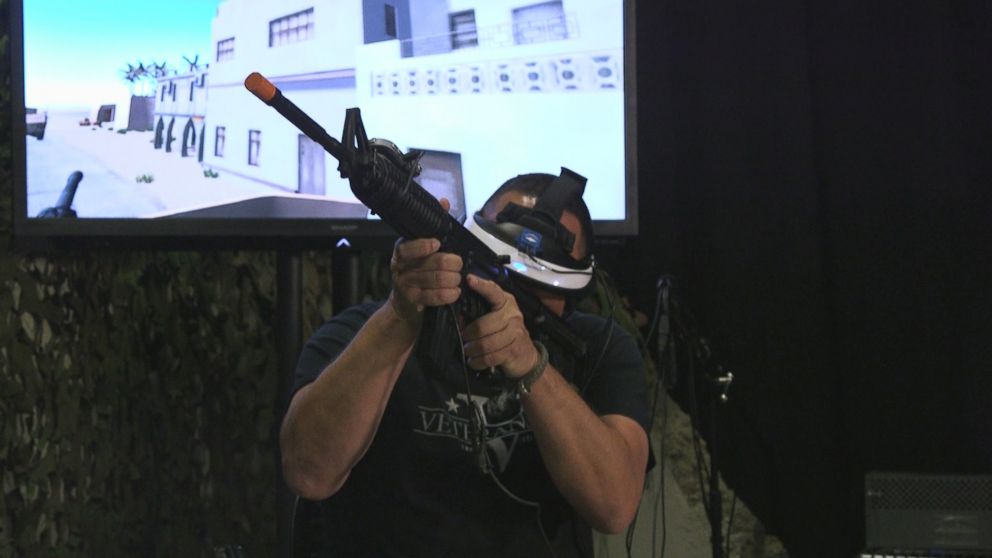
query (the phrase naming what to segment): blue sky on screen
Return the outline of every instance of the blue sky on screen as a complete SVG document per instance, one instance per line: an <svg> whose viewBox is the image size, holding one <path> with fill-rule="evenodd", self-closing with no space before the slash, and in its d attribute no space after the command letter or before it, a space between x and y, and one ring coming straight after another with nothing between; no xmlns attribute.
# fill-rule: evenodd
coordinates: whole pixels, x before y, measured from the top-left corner
<svg viewBox="0 0 992 558"><path fill-rule="evenodd" d="M115 101L129 94L128 84L120 77L127 64L167 62L170 68L183 70L188 67L182 56L192 59L198 54L200 65L210 62L212 47L210 43L211 24L221 0L171 0L167 2L150 2L126 0L24 0L25 78L26 105L51 110L88 110L98 105Z"/></svg>

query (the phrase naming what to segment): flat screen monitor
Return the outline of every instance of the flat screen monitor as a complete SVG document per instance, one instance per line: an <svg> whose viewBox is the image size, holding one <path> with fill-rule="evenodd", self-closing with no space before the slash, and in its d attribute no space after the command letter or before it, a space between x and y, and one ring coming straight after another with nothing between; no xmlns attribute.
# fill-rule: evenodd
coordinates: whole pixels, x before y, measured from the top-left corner
<svg viewBox="0 0 992 558"><path fill-rule="evenodd" d="M459 219L471 215L504 180L528 172L558 173L563 165L588 178L585 196L600 236L636 234L633 3L615 0L187 0L155 3L111 0L11 0L9 21L14 129L16 134L14 228L17 239L91 239L123 242L204 240L238 244L394 237L395 233L355 198L331 155L243 87L245 76L261 72L333 136L340 137L346 109L359 106L369 136L388 139L404 151L415 149L425 152L420 182L433 194L449 198Z"/></svg>

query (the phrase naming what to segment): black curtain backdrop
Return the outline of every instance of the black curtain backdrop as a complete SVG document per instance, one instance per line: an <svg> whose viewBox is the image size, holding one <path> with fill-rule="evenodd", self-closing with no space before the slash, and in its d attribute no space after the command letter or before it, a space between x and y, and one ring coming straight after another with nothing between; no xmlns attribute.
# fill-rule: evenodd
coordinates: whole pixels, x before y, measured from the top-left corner
<svg viewBox="0 0 992 558"><path fill-rule="evenodd" d="M992 3L947 1L873 2L834 0L722 2L665 0L637 3L640 236L598 254L639 308L653 308L655 280L663 273L675 274L701 333L711 339L718 360L738 374L731 401L721 409L719 462L727 479L770 530L782 538L793 556L851 556L864 544L862 477L869 471L992 474L992 255L992 107Z"/></svg>

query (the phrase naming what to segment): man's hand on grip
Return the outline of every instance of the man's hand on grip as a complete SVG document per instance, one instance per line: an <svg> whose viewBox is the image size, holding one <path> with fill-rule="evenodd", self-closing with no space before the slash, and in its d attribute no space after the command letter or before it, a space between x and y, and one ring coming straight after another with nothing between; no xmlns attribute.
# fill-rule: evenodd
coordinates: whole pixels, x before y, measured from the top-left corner
<svg viewBox="0 0 992 558"><path fill-rule="evenodd" d="M540 356L524 324L524 319L515 298L501 288L495 282L472 275L468 275L466 281L470 287L484 297L491 306L492 310L467 326L462 333L465 344L465 355L471 368L481 370L493 367L500 367L504 374L512 378L523 376L538 362Z"/></svg>

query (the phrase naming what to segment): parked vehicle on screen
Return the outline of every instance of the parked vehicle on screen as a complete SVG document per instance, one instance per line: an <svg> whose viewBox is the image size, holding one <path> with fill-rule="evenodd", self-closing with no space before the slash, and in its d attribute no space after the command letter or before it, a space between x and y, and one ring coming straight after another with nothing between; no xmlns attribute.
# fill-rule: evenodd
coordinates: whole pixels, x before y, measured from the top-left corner
<svg viewBox="0 0 992 558"><path fill-rule="evenodd" d="M39 140L43 140L48 119L46 111L39 111L38 109L28 107L26 110L26 135L33 136Z"/></svg>

